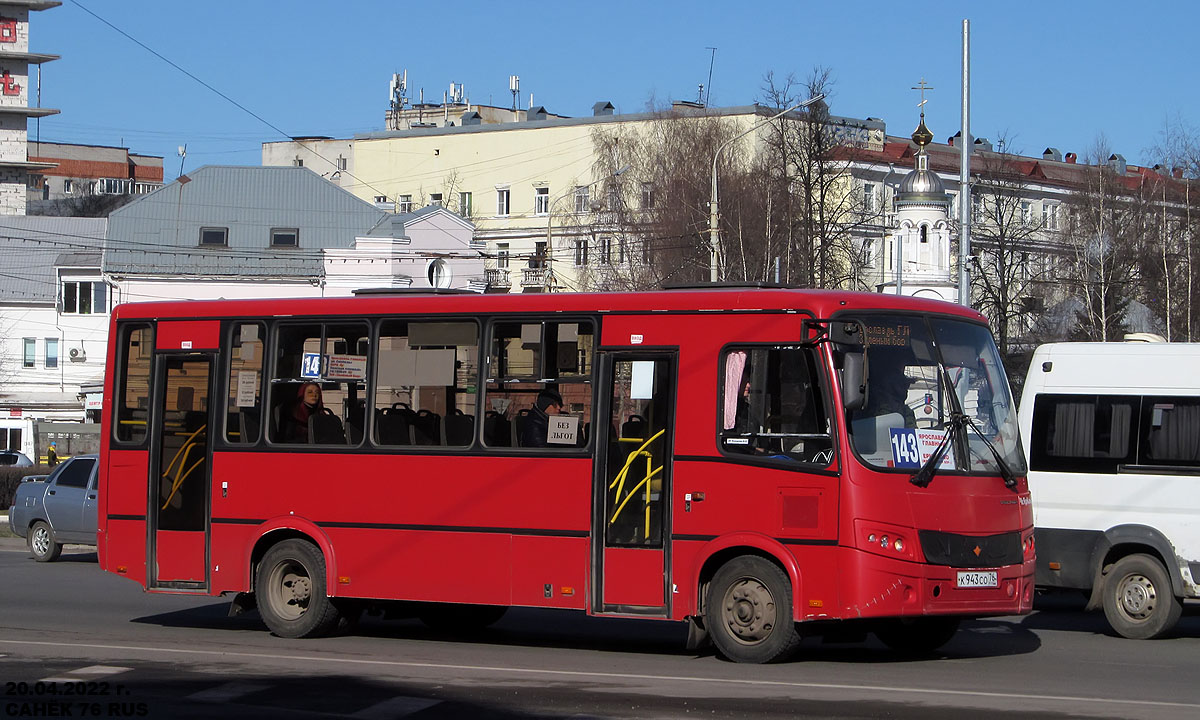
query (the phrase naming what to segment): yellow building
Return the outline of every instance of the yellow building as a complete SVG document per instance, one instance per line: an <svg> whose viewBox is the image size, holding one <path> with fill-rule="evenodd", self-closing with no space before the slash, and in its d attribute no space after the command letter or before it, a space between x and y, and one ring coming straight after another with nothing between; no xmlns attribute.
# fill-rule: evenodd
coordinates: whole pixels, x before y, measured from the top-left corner
<svg viewBox="0 0 1200 720"><path fill-rule="evenodd" d="M591 117L561 118L536 107L507 116L479 106L427 107L421 111L438 122L409 123L408 129L362 134L351 139L307 138L263 144L263 165L303 164L359 197L403 213L437 202L471 220L477 227L476 239L486 243L486 266L491 290L521 292L585 289L583 277L591 265L621 266L638 262L642 255L627 244L604 235L605 196L635 158L622 158L620 143L597 143L598 136L628 137L664 117L663 113L615 114L611 103L598 102ZM759 105L707 109L692 103L676 103L671 112L723 118L740 131L776 113ZM651 178L622 177L624 203L653 202ZM697 164L707 169L713 158L696 158ZM878 142L882 142L882 123L878 124Z"/></svg>

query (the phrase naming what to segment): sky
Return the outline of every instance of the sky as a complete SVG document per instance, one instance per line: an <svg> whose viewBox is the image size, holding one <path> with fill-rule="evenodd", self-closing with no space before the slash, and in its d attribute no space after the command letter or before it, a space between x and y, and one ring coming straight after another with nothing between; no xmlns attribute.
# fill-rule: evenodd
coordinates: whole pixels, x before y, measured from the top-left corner
<svg viewBox="0 0 1200 720"><path fill-rule="evenodd" d="M1138 165L1158 162L1154 149L1168 123L1194 130L1200 123L1193 36L1200 19L1200 3L1026 0L975 2L828 2L758 0L750 3L601 0L597 2L436 2L225 0L63 0L63 6L31 14L30 51L62 55L41 68L41 105L62 113L29 123L30 140L128 147L134 153L163 156L166 179L207 164L260 165L261 143L305 135L344 137L383 129L391 74L406 70L412 99L424 88L426 102L439 102L451 82L464 84L470 102L511 107L508 76L519 75L522 108L532 100L554 114L586 117L597 100L612 101L619 113L639 112L677 100L696 100L702 82L714 107L765 102L765 77L806 79L818 67L830 70L834 83L828 101L834 115L883 118L891 135L910 135L918 121L919 81L928 82L926 123L941 143L961 128L962 20L971 20L971 134L994 141L1004 138L1010 151L1037 156L1048 146L1085 157L1100 143Z"/></svg>

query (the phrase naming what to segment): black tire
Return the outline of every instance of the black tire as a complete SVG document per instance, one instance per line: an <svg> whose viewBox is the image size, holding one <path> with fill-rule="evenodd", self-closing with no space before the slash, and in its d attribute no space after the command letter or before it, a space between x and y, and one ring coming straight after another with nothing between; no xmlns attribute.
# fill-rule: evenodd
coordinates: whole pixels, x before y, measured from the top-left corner
<svg viewBox="0 0 1200 720"><path fill-rule="evenodd" d="M55 538L52 528L45 521L37 521L31 526L27 539L27 545L35 560L39 562L52 562L60 557L63 546Z"/></svg>
<svg viewBox="0 0 1200 720"><path fill-rule="evenodd" d="M499 621L509 609L505 606L431 603L422 607L418 614L419 619L426 625L435 629L451 632L461 632L481 630Z"/></svg>
<svg viewBox="0 0 1200 720"><path fill-rule="evenodd" d="M753 663L767 663L784 659L794 651L800 640L792 613L792 588L788 577L778 566L761 557L748 555L734 558L719 569L709 585L706 603L705 624L716 647L724 657L734 662Z"/></svg>
<svg viewBox="0 0 1200 720"><path fill-rule="evenodd" d="M891 649L907 654L929 654L941 648L953 638L960 626L960 618L949 616L932 616L934 617L899 618L880 621L874 630L877 637Z"/></svg>
<svg viewBox="0 0 1200 720"><path fill-rule="evenodd" d="M1157 559L1145 554L1136 554L1124 557L1115 563L1104 577L1103 598L1104 613L1111 627L1123 637L1134 639L1152 639L1161 637L1174 628L1182 613L1182 601L1174 596L1167 570Z"/></svg>
<svg viewBox="0 0 1200 720"><path fill-rule="evenodd" d="M327 595L325 560L319 548L306 540L290 539L276 544L265 555L259 565L255 581L255 591L258 610L267 627L277 636L288 638L321 637L339 628L341 617L337 604Z"/></svg>

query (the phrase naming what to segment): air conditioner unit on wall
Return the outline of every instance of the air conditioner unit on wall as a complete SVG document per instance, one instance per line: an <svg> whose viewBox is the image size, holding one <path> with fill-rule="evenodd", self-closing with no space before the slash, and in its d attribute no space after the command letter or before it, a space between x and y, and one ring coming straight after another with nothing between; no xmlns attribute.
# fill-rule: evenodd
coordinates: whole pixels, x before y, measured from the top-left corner
<svg viewBox="0 0 1200 720"><path fill-rule="evenodd" d="M86 353L83 347L69 349L68 353L69 359L73 362L81 362L86 361Z"/></svg>

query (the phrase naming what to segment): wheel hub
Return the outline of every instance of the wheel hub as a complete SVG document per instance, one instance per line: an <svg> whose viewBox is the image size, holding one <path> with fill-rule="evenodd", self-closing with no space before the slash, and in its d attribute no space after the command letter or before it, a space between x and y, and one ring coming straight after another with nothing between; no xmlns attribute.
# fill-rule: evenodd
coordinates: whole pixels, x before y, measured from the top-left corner
<svg viewBox="0 0 1200 720"><path fill-rule="evenodd" d="M1118 596L1121 608L1126 614L1135 619L1144 619L1152 613L1156 599L1156 593L1153 583L1146 577L1142 575L1132 575L1125 578L1121 585Z"/></svg>
<svg viewBox="0 0 1200 720"><path fill-rule="evenodd" d="M768 588L757 580L751 579L744 579L732 586L726 595L723 609L727 625L737 639L745 643L756 643L768 638L774 626L776 617L774 600Z"/></svg>
<svg viewBox="0 0 1200 720"><path fill-rule="evenodd" d="M35 552L40 555L46 554L49 547L49 540L48 533L43 527L39 527L34 531L33 538L33 544Z"/></svg>

